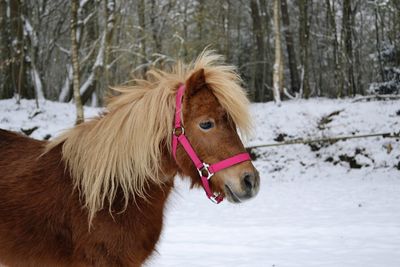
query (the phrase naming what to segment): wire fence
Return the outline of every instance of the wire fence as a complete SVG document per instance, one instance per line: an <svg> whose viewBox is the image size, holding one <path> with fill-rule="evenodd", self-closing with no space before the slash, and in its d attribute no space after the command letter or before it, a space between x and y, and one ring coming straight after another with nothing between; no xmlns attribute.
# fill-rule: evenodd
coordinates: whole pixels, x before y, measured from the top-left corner
<svg viewBox="0 0 400 267"><path fill-rule="evenodd" d="M257 148L274 147L291 145L300 144L309 144L316 143L331 142L331 143L353 139L370 138L374 137L393 138L399 138L400 140L400 131L396 132L376 133L369 134L353 135L347 136L327 137L312 139L307 139L301 138L289 140L277 143L262 144L250 146L248 146L245 148L249 150Z"/></svg>

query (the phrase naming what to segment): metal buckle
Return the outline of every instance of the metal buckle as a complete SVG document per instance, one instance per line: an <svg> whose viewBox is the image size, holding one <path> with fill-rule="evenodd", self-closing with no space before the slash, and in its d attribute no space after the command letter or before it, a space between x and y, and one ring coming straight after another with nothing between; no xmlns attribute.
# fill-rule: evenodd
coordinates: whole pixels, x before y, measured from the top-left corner
<svg viewBox="0 0 400 267"><path fill-rule="evenodd" d="M212 173L209 169L210 165L206 163L203 162L202 164L204 164L199 168L197 168L198 171L200 176L202 177L206 177L208 181L214 174L215 173Z"/></svg>
<svg viewBox="0 0 400 267"><path fill-rule="evenodd" d="M218 200L216 199L221 196L219 195L221 194L215 195L214 193L214 195L209 197L209 198L211 201L212 202L215 204L219 204Z"/></svg>
<svg viewBox="0 0 400 267"><path fill-rule="evenodd" d="M210 196L209 198L211 201L212 202L215 204L218 204L218 201L215 199L219 196Z"/></svg>
<svg viewBox="0 0 400 267"><path fill-rule="evenodd" d="M181 136L179 135L183 135L185 134L185 130L184 127L180 126L181 127L174 128L173 131L173 135L175 135L177 137Z"/></svg>

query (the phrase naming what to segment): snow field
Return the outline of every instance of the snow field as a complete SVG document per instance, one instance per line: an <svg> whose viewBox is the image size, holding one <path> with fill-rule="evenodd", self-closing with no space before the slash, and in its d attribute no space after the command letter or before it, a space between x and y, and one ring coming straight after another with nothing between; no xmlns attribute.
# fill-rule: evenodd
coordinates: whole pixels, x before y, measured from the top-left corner
<svg viewBox="0 0 400 267"><path fill-rule="evenodd" d="M165 217L165 226L156 251L146 266L268 266L274 267L319 266L382 266L395 267L400 266L400 171L396 167L400 160L400 140L378 137L373 138L342 141L319 147L314 151L307 145L284 146L257 150L258 159L254 162L262 177L260 192L255 199L236 205L225 202L219 205L212 204L201 189L190 190L186 179L176 178L176 187L168 201ZM377 101L353 103L349 100L310 99L283 102L282 106L278 107L271 103L253 104L251 108L255 123L255 135L247 141L248 145L272 143L279 134L286 134L285 140L302 137L316 137L400 131L400 101ZM18 131L38 127L30 136L40 139L57 134L74 124L75 110L73 105L44 101L40 102L40 113L35 116L35 106L33 101L22 100L20 106L15 105L15 100L0 100L0 128ZM342 160L344 155L354 158L360 169L350 168L349 162ZM321 125L321 119L336 111L340 111L331 121ZM101 109L85 108L85 116L94 117Z"/></svg>

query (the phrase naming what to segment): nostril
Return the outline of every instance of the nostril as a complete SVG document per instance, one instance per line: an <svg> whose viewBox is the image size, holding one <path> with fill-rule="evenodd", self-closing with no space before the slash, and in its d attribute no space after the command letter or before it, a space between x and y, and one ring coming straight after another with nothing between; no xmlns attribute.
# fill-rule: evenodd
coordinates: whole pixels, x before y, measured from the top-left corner
<svg viewBox="0 0 400 267"><path fill-rule="evenodd" d="M243 183L246 191L251 191L253 189L255 181L254 177L255 176L249 173L246 173L243 177Z"/></svg>

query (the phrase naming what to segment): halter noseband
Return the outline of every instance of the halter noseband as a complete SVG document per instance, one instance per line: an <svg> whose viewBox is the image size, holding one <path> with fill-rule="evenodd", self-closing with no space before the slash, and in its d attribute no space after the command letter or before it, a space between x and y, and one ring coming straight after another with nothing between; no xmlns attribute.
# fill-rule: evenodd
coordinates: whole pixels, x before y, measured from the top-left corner
<svg viewBox="0 0 400 267"><path fill-rule="evenodd" d="M182 101L185 89L185 85L180 85L177 92L176 97L175 120L172 142L172 150L173 156L176 161L176 154L178 143L180 143L196 167L198 172L201 179L202 185L208 198L213 202L217 204L223 200L223 196L219 193L218 195L214 194L210 187L209 181L214 174L219 171L227 168L234 165L242 162L251 160L251 159L248 153L241 153L213 164L208 164L200 160L190 143L187 137L186 137L184 128L181 123Z"/></svg>

